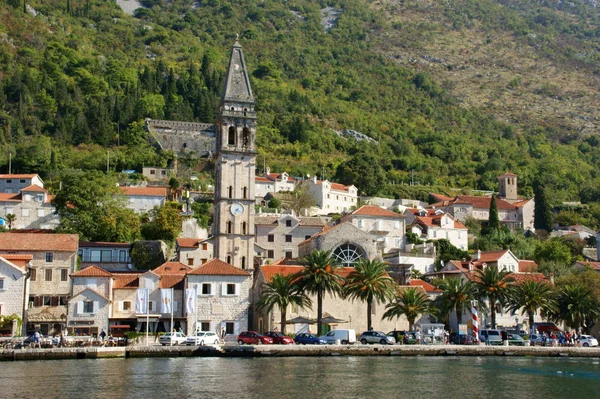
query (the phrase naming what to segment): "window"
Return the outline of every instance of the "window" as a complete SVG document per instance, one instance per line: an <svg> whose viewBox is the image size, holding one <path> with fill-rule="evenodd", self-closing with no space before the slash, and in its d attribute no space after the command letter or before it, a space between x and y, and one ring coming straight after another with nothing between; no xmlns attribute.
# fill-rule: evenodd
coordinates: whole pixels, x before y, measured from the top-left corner
<svg viewBox="0 0 600 399"><path fill-rule="evenodd" d="M347 243L349 244L344 244L336 248L333 253L333 258L337 260L341 265L348 267L352 266L357 261L362 257L363 251L355 245Z"/></svg>
<svg viewBox="0 0 600 399"><path fill-rule="evenodd" d="M227 283L226 286L226 295L236 295L236 285L232 283Z"/></svg>
<svg viewBox="0 0 600 399"><path fill-rule="evenodd" d="M208 321L203 321L200 323L201 329L201 331L210 331L210 322Z"/></svg>
<svg viewBox="0 0 600 399"><path fill-rule="evenodd" d="M208 259L206 258L202 258L201 260L201 264L203 264L207 263Z"/></svg>
<svg viewBox="0 0 600 399"><path fill-rule="evenodd" d="M59 301L59 305L62 306L67 306L68 302L68 297L66 296L60 296L58 297Z"/></svg>
<svg viewBox="0 0 600 399"><path fill-rule="evenodd" d="M8 184L12 184L13 180L12 182L12 179L7 179L6 182Z"/></svg>
<svg viewBox="0 0 600 399"><path fill-rule="evenodd" d="M119 262L123 263L129 261L129 257L128 250L119 250Z"/></svg>
<svg viewBox="0 0 600 399"><path fill-rule="evenodd" d="M287 219L286 222L286 227L291 227L292 225L292 221L291 219Z"/></svg>
<svg viewBox="0 0 600 399"><path fill-rule="evenodd" d="M6 288L5 280L4 278L0 278L0 290L5 290Z"/></svg>
<svg viewBox="0 0 600 399"><path fill-rule="evenodd" d="M304 239L307 240L311 238L311 235L305 235Z"/></svg>
<svg viewBox="0 0 600 399"><path fill-rule="evenodd" d="M35 199L36 201L41 203L44 202L44 195L42 194L38 194L37 196L36 194L36 199Z"/></svg>
<svg viewBox="0 0 600 399"><path fill-rule="evenodd" d="M40 217L44 217L45 215L45 210L43 209L38 209L37 212L37 216Z"/></svg>
<svg viewBox="0 0 600 399"><path fill-rule="evenodd" d="M155 175L156 174L156 170L152 169L151 168L150 173L151 175Z"/></svg>
<svg viewBox="0 0 600 399"><path fill-rule="evenodd" d="M235 145L236 132L236 128L234 126L230 126L228 130L228 145Z"/></svg>
<svg viewBox="0 0 600 399"><path fill-rule="evenodd" d="M248 223L244 222L242 224L242 234L247 234L247 224Z"/></svg>
<svg viewBox="0 0 600 399"><path fill-rule="evenodd" d="M94 309L93 305L93 301L84 301L83 304L83 313L93 313Z"/></svg>
<svg viewBox="0 0 600 399"><path fill-rule="evenodd" d="M231 264L231 261L232 259L230 255L228 256L227 257L227 262L225 263Z"/></svg>
<svg viewBox="0 0 600 399"><path fill-rule="evenodd" d="M201 294L204 295L212 295L212 284L210 283L202 283L201 288Z"/></svg>
<svg viewBox="0 0 600 399"><path fill-rule="evenodd" d="M202 246L202 250L208 250L208 245L207 243L203 243Z"/></svg>
<svg viewBox="0 0 600 399"><path fill-rule="evenodd" d="M244 127L242 131L242 144L245 148L246 147L250 144L250 130L246 127Z"/></svg>
<svg viewBox="0 0 600 399"><path fill-rule="evenodd" d="M53 263L54 254L51 252L46 252L45 257L45 262L48 263Z"/></svg>
<svg viewBox="0 0 600 399"><path fill-rule="evenodd" d="M49 296L43 296L42 299L43 306L50 306L51 304L51 297Z"/></svg>
<svg viewBox="0 0 600 399"><path fill-rule="evenodd" d="M187 261L187 265L189 266L193 266L194 264L194 258L188 258Z"/></svg>
<svg viewBox="0 0 600 399"><path fill-rule="evenodd" d="M93 262L111 262L112 260L112 250L91 250L90 253L90 261Z"/></svg>
<svg viewBox="0 0 600 399"><path fill-rule="evenodd" d="M232 234L232 225L233 225L231 221L228 221L227 224L227 232L228 234Z"/></svg>
<svg viewBox="0 0 600 399"><path fill-rule="evenodd" d="M285 242L289 242L288 243L292 242L292 235L286 235L285 238Z"/></svg>
<svg viewBox="0 0 600 399"><path fill-rule="evenodd" d="M244 270L246 269L246 257L244 256L242 256L241 261L241 269Z"/></svg>
<svg viewBox="0 0 600 399"><path fill-rule="evenodd" d="M68 269L60 269L61 275L61 281L67 281L68 279Z"/></svg>
<svg viewBox="0 0 600 399"><path fill-rule="evenodd" d="M235 324L232 322L226 322L225 325L225 330L226 334L234 334L235 332Z"/></svg>
<svg viewBox="0 0 600 399"><path fill-rule="evenodd" d="M161 170L161 175L166 176L166 170Z"/></svg>
<svg viewBox="0 0 600 399"><path fill-rule="evenodd" d="M30 268L30 281L36 281L36 275L37 270L32 268L31 270Z"/></svg>
<svg viewBox="0 0 600 399"><path fill-rule="evenodd" d="M293 255L292 251L286 251L285 254L285 258L290 259L294 258L293 257Z"/></svg>
<svg viewBox="0 0 600 399"><path fill-rule="evenodd" d="M248 197L248 189L247 187L243 187L242 192L243 195L243 199L247 199Z"/></svg>
<svg viewBox="0 0 600 399"><path fill-rule="evenodd" d="M274 258L274 251L272 250L268 250L267 253L267 258L272 258L270 259Z"/></svg>
<svg viewBox="0 0 600 399"><path fill-rule="evenodd" d="M148 311L150 312L154 311L154 301L149 301L148 304Z"/></svg>
<svg viewBox="0 0 600 399"><path fill-rule="evenodd" d="M131 310L131 301L123 301L123 311L127 311Z"/></svg>
<svg viewBox="0 0 600 399"><path fill-rule="evenodd" d="M53 270L51 269L46 269L45 272L45 281L52 281L53 273L52 274Z"/></svg>
<svg viewBox="0 0 600 399"><path fill-rule="evenodd" d="M268 242L274 242L274 236L273 234L269 234L267 238Z"/></svg>
<svg viewBox="0 0 600 399"><path fill-rule="evenodd" d="M20 179L20 183L22 184L26 183L26 180L24 179Z"/></svg>

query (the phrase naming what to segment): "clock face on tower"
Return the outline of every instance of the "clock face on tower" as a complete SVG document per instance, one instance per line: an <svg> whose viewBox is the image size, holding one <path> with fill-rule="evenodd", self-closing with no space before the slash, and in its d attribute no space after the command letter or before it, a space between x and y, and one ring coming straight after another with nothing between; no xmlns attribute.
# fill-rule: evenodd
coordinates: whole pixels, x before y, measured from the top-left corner
<svg viewBox="0 0 600 399"><path fill-rule="evenodd" d="M230 210L231 214L235 216L239 216L243 214L244 212L244 208L242 204L238 203L233 203L230 208Z"/></svg>

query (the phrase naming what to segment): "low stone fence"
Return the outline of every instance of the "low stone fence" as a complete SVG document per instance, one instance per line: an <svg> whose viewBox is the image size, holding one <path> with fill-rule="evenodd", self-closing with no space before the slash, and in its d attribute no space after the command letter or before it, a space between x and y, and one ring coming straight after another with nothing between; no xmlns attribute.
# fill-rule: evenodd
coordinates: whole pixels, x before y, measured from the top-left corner
<svg viewBox="0 0 600 399"><path fill-rule="evenodd" d="M12 349L0 351L0 361L59 359L133 358L152 357L280 357L303 356L488 356L571 357L600 358L600 348L550 347L465 346L453 345L392 345L388 346L376 345L291 345L287 346L279 345L239 345L233 343L222 346L145 346L139 345L124 347L94 347L72 348L32 349Z"/></svg>

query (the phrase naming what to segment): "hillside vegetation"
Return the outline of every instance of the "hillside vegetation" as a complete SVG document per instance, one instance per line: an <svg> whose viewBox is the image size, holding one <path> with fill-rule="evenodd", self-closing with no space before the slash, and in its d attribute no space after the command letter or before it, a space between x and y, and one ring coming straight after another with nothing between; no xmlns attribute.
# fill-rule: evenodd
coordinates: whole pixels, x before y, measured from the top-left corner
<svg viewBox="0 0 600 399"><path fill-rule="evenodd" d="M294 175L317 174L355 184L367 194L404 195L408 181L451 188L497 189L496 176L508 170L518 174L521 194L531 196L535 185L544 184L554 201L585 199L586 203L600 200L598 173L600 140L597 136L599 55L598 9L583 1L573 1L570 10L559 9L550 2L471 0L441 1L306 1L143 0L147 7L129 17L114 2L97 0L31 0L28 12L20 0L6 0L0 7L0 165L5 171L12 151L13 171L41 173L51 180L63 168L106 169L106 147L110 148L112 170L139 169L144 165L166 165L175 155L157 152L147 145L142 120L147 117L213 122L230 47L239 33L251 74L260 120L259 137L260 155L273 170L287 170ZM345 139L333 132L352 129L372 137L377 143ZM327 6L341 11L334 25L324 28L321 10Z"/></svg>

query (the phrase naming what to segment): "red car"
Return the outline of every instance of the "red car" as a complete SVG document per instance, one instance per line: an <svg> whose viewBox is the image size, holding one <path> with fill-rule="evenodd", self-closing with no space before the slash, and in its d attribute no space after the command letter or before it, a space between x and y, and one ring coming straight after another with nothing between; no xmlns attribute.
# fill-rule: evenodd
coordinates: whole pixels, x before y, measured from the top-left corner
<svg viewBox="0 0 600 399"><path fill-rule="evenodd" d="M244 331L239 334L237 340L240 345L247 344L273 344L273 340L272 338L258 333L253 331Z"/></svg>
<svg viewBox="0 0 600 399"><path fill-rule="evenodd" d="M274 344L280 344L284 345L289 344L293 344L295 343L293 339L292 338L281 333L276 331L271 331L264 333L264 335L272 338Z"/></svg>

